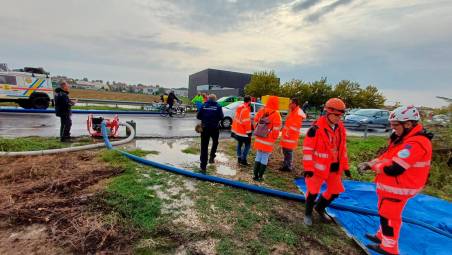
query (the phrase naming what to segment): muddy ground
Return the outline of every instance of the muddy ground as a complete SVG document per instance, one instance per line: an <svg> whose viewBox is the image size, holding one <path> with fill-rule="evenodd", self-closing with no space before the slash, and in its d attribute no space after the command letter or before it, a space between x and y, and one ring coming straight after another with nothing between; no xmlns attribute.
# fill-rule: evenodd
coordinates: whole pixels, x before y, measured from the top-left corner
<svg viewBox="0 0 452 255"><path fill-rule="evenodd" d="M131 237L128 233L124 233L117 224L107 224L100 219L107 209L95 205L96 196L103 188L105 180L121 173L121 169L110 167L96 157L97 152L79 152L77 153L32 157L0 158L0 254L41 254L84 253L99 251L127 251L128 241Z"/></svg>

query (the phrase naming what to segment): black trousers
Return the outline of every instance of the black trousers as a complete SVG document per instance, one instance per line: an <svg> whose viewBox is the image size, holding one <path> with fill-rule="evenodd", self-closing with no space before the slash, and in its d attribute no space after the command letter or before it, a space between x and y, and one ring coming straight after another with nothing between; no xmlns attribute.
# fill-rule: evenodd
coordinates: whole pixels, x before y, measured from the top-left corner
<svg viewBox="0 0 452 255"><path fill-rule="evenodd" d="M60 116L60 140L62 141L70 138L70 132L72 124L71 116L69 115L62 115L64 116Z"/></svg>
<svg viewBox="0 0 452 255"><path fill-rule="evenodd" d="M203 128L203 132L201 134L201 153L200 157L201 165L201 169L205 169L207 165L208 157L208 147L210 139L211 137L213 141L213 142L210 154L211 159L215 158L218 145L219 133L219 128Z"/></svg>

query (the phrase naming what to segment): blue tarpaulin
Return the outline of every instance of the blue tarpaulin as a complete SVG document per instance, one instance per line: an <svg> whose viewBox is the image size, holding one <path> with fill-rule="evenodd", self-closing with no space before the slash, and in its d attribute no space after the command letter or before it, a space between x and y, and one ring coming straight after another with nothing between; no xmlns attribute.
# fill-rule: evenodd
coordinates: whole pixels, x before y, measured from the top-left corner
<svg viewBox="0 0 452 255"><path fill-rule="evenodd" d="M399 246L400 254L452 254L452 240L450 236L452 233L452 203L446 201L438 198L422 194L421 193L409 200L404 210L402 217L425 223L449 234L449 237L431 230L431 229L414 224L404 222L400 233ZM379 225L379 217L374 215L352 211L336 209L334 205L344 205L357 207L372 211L377 213L377 198L375 190L375 184L363 182L344 180L344 184L346 191L339 196L327 210L328 214L335 218L335 221L343 227L347 233L355 239L361 247L372 242L365 238L365 233L375 234L378 229ZM295 179L295 183L304 194L306 190L306 185L303 178ZM379 254L370 250L366 250L370 254ZM323 191L326 186L322 186Z"/></svg>

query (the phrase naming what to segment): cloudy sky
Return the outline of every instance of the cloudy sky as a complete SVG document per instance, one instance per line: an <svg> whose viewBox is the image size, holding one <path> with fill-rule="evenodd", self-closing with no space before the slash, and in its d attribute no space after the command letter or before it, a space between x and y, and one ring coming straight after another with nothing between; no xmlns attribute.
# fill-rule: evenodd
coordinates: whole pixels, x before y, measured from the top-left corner
<svg viewBox="0 0 452 255"><path fill-rule="evenodd" d="M256 0L252 1L236 0L182 0L164 1L142 0L66 0L14 1L2 0L0 20L0 63L5 62L12 68L27 66L42 66L52 73L82 78L122 81L134 83L160 84L166 87L176 87L187 86L189 74L208 68L215 68L249 73L264 70L274 70L283 82L293 79L312 81L326 76L331 83L344 79L356 81L364 85L373 84L383 91L390 104L396 101L418 105L439 106L446 104L436 95L452 97L452 0Z"/></svg>

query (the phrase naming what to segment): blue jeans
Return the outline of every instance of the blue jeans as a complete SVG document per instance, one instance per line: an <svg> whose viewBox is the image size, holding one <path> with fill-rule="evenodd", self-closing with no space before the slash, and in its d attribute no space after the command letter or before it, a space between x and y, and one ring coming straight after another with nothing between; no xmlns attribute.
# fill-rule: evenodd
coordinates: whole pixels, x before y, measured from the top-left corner
<svg viewBox="0 0 452 255"><path fill-rule="evenodd" d="M293 150L289 149L282 148L282 149L284 156L283 167L285 167L289 169L292 169L292 162L293 154Z"/></svg>
<svg viewBox="0 0 452 255"><path fill-rule="evenodd" d="M246 160L248 154L250 149L251 143L251 138L247 137L237 137L237 157L241 159L242 160ZM243 152L242 150L242 146L244 145Z"/></svg>
<svg viewBox="0 0 452 255"><path fill-rule="evenodd" d="M257 149L256 154L255 162L259 162L263 165L267 165L268 163L269 157L271 153L265 152L258 150Z"/></svg>

